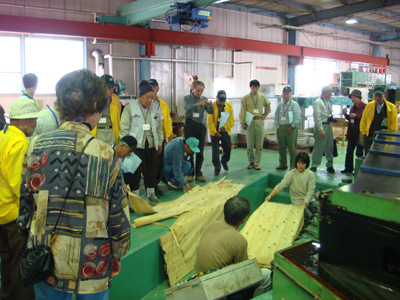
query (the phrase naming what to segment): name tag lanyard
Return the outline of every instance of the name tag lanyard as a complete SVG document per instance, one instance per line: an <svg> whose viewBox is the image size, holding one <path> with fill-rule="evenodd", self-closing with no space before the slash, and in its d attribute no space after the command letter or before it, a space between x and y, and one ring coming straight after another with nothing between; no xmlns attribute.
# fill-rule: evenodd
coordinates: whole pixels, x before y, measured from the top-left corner
<svg viewBox="0 0 400 300"><path fill-rule="evenodd" d="M329 101L324 101L326 100L322 99L324 103L328 110L330 116L332 116L332 112L331 112L329 104L327 102Z"/></svg>
<svg viewBox="0 0 400 300"><path fill-rule="evenodd" d="M254 105L255 105L255 109L259 109L257 108L258 98L258 94L257 92L257 97L255 102L252 94L251 96L252 100Z"/></svg>
<svg viewBox="0 0 400 300"><path fill-rule="evenodd" d="M51 110L51 108L47 105L48 108L53 115L55 119L57 125L59 125L59 123L55 113Z"/></svg>
<svg viewBox="0 0 400 300"><path fill-rule="evenodd" d="M150 109L149 108L149 107L146 108L147 112L146 110L146 115L144 114L144 110L141 106L142 112L142 114L144 118L145 124L148 124L146 123L147 121L147 117ZM150 123L149 125L151 125Z"/></svg>
<svg viewBox="0 0 400 300"><path fill-rule="evenodd" d="M284 118L289 109L291 104L292 104L292 100L290 100L288 105L286 109L283 113L283 116Z"/></svg>

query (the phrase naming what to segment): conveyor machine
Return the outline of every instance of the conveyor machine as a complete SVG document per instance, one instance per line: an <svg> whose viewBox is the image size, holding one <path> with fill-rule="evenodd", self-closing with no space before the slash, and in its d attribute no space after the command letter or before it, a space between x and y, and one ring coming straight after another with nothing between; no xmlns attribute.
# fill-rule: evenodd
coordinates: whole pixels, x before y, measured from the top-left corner
<svg viewBox="0 0 400 300"><path fill-rule="evenodd" d="M280 251L275 254L275 265L273 283L273 299L297 299L319 299L328 300L332 299L399 300L400 296L400 133L391 131L380 131L377 135L354 184L322 192L320 196L321 208L320 214L319 235L320 241L310 241Z"/></svg>

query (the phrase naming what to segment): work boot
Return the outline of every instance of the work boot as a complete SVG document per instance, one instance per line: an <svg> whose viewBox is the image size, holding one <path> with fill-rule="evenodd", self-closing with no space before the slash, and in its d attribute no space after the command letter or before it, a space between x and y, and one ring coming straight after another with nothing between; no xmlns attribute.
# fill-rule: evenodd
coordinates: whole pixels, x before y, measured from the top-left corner
<svg viewBox="0 0 400 300"><path fill-rule="evenodd" d="M328 167L327 170L328 173L333 174L335 173L335 171L333 167Z"/></svg>
<svg viewBox="0 0 400 300"><path fill-rule="evenodd" d="M254 162L250 162L248 166L247 165L247 169L253 169L254 167Z"/></svg>
<svg viewBox="0 0 400 300"><path fill-rule="evenodd" d="M221 162L222 166L225 171L228 171L229 169L227 162Z"/></svg>
<svg viewBox="0 0 400 300"><path fill-rule="evenodd" d="M164 195L164 193L157 185L155 188L155 195L158 197L160 197Z"/></svg>
<svg viewBox="0 0 400 300"><path fill-rule="evenodd" d="M214 171L214 175L219 175L220 174L220 170L215 169Z"/></svg>
<svg viewBox="0 0 400 300"><path fill-rule="evenodd" d="M157 197L155 194L156 193L152 193L151 195L147 197L147 201L149 204L154 206L160 204L161 202Z"/></svg>
<svg viewBox="0 0 400 300"><path fill-rule="evenodd" d="M189 182L193 182L193 178L194 176L193 175L189 175L188 177L187 175L186 181Z"/></svg>
<svg viewBox="0 0 400 300"><path fill-rule="evenodd" d="M261 168L259 164L255 164L254 167L255 170L261 170Z"/></svg>
<svg viewBox="0 0 400 300"><path fill-rule="evenodd" d="M202 175L198 176L196 176L196 181L205 182L206 182L206 180L204 176Z"/></svg>

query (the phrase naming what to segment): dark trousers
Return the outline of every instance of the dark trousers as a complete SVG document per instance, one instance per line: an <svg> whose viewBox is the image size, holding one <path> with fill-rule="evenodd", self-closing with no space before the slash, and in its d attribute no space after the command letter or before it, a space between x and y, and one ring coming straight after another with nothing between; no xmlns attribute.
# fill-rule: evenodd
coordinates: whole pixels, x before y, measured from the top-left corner
<svg viewBox="0 0 400 300"><path fill-rule="evenodd" d="M221 167L221 163L226 163L230 160L231 150L231 138L227 131L223 132L220 132L221 136L222 137L209 136L211 137L212 153L212 162L216 171L220 171ZM221 159L220 163L219 153L219 149L220 141L223 151L223 153Z"/></svg>
<svg viewBox="0 0 400 300"><path fill-rule="evenodd" d="M375 135L370 135L372 136L364 136L364 143L365 155L367 155L370 148L371 148L372 144L373 144L374 138Z"/></svg>
<svg viewBox="0 0 400 300"><path fill-rule="evenodd" d="M15 221L0 226L0 247L1 269L1 280L0 299L5 300L26 300L35 299L34 289L33 286L27 287L22 286L19 280L19 265L22 259L21 250L25 248L27 244L27 238L22 236L19 232Z"/></svg>
<svg viewBox="0 0 400 300"><path fill-rule="evenodd" d="M141 149L137 148L135 150L136 155L142 160L142 162L134 174L130 173L124 174L125 183L128 183L131 191L138 190L140 186L140 182L142 174L145 180L147 188L154 188L156 185L157 169L159 164L157 151L154 147L150 148L147 147L147 141L145 149Z"/></svg>
<svg viewBox="0 0 400 300"><path fill-rule="evenodd" d="M162 146L162 150L160 154L161 155L158 155L159 162L157 171L156 182L156 186L161 180L161 179L165 165L164 158L164 154L165 142L164 140ZM146 185L147 187L147 182Z"/></svg>
<svg viewBox="0 0 400 300"><path fill-rule="evenodd" d="M356 156L359 157L363 157L364 153L364 149L363 146L357 144L358 139L351 137L348 141L347 145L345 163L345 170L350 171L348 172L353 172L354 168L354 151L356 148Z"/></svg>
<svg viewBox="0 0 400 300"><path fill-rule="evenodd" d="M194 172L190 175L202 176L201 168L204 160L204 155L203 157L205 142L206 132L207 130L205 126L200 123L196 122L192 120L188 120L185 124L184 128L184 132L185 138L186 139L193 137L197 138L199 141L199 146L200 152L195 154L196 158L196 162L194 165L194 156L193 154L190 158L190 162L192 165Z"/></svg>

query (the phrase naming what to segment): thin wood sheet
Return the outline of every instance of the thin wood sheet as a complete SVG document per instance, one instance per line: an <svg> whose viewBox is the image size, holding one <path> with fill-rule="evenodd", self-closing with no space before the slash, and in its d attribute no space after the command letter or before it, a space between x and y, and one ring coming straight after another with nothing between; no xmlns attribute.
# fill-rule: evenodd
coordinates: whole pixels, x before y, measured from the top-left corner
<svg viewBox="0 0 400 300"><path fill-rule="evenodd" d="M164 254L164 258L166 266L166 271L168 275L168 280L171 286L175 284L194 269L197 247L204 227L214 220L219 220L223 218L223 206L228 199L236 195L244 185L233 184L227 180L220 180L222 181L209 183L207 186L200 188L197 192L192 194L190 203L196 204L190 207L191 211L185 213L180 216L170 229L170 232L160 238L160 244ZM189 198L184 200L189 202Z"/></svg>
<svg viewBox="0 0 400 300"><path fill-rule="evenodd" d="M186 212L192 211L204 205L205 201L213 200L215 198L212 194L220 196L225 192L225 190L215 193L221 188L226 188L224 187L234 186L239 188L239 191L244 185L231 184L230 181L224 178L217 182L212 182L207 185L203 187L197 186L180 197L174 200L162 203L152 208L158 213L151 215L142 217L134 220L134 227L140 227L146 225L151 224L155 222L173 217L178 216ZM206 191L214 191L211 193Z"/></svg>
<svg viewBox="0 0 400 300"><path fill-rule="evenodd" d="M264 202L251 216L240 233L248 240L248 252L249 258L256 258L260 266L270 268L270 263L274 257L274 253L287 247L291 246L298 235L303 225L303 214L304 210L303 206L296 206L271 202Z"/></svg>

